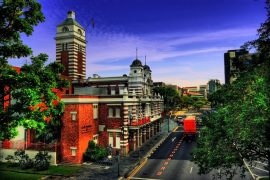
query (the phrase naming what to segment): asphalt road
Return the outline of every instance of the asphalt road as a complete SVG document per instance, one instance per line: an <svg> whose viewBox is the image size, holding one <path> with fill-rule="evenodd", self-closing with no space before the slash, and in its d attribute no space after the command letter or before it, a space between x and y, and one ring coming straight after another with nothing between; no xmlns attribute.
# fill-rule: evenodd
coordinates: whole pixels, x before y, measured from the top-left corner
<svg viewBox="0 0 270 180"><path fill-rule="evenodd" d="M212 173L205 175L197 175L198 167L194 163L190 161L192 157L191 156L192 149L197 146L195 141L185 141L183 135L181 127L177 132L172 132L160 146L149 158L146 162L136 174L129 179L153 179L176 180L207 180L212 179ZM241 179L239 174L233 179ZM248 173L245 179L251 179Z"/></svg>

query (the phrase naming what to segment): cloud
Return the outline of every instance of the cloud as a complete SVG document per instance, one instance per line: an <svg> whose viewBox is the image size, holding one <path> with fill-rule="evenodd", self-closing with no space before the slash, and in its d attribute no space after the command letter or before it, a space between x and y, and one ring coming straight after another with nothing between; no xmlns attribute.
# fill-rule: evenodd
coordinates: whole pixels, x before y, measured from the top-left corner
<svg viewBox="0 0 270 180"><path fill-rule="evenodd" d="M176 33L172 33L135 35L119 32L102 32L91 34L88 38L88 54L87 58L93 62L101 62L109 60L112 61L116 61L120 59L128 59L132 60L135 56L135 50L137 46L139 50L139 56L142 60L146 53L148 57L148 61L164 61L170 58L182 56L190 56L190 55L207 53L216 52L223 52L229 50L227 49L240 48L237 46L224 46L218 47L215 42L211 45L206 45L203 47L196 47L197 44L206 42L217 41L232 39L234 40L238 38L249 37L256 34L256 28L246 28L242 29L239 28L235 29L230 29L211 32L205 32L194 34L185 34L184 36L182 32ZM175 47L182 45L192 45L193 43L195 47L187 49L184 47L181 49Z"/></svg>

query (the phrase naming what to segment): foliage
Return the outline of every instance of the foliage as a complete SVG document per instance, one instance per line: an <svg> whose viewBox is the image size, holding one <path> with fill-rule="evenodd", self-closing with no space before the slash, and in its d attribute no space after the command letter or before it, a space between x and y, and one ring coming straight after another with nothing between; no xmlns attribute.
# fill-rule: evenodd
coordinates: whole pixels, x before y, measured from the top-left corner
<svg viewBox="0 0 270 180"><path fill-rule="evenodd" d="M33 162L25 152L24 150L17 150L15 153L14 151L15 159L18 160L20 168L23 169L28 169L33 167Z"/></svg>
<svg viewBox="0 0 270 180"><path fill-rule="evenodd" d="M19 166L19 164L17 160L16 160L14 156L10 155L9 155L4 159L6 160L9 167L14 167Z"/></svg>
<svg viewBox="0 0 270 180"><path fill-rule="evenodd" d="M178 91L174 88L170 86L164 86L160 87L156 87L154 88L154 92L159 94L164 97L164 107L166 112L167 112L175 108L177 105L180 99L180 95Z"/></svg>
<svg viewBox="0 0 270 180"><path fill-rule="evenodd" d="M5 159L7 160L8 166L13 167L19 166L22 169L28 169L33 167L33 162L25 152L24 150L18 150L14 152L14 156L10 155L8 155Z"/></svg>
<svg viewBox="0 0 270 180"><path fill-rule="evenodd" d="M194 108L197 110L198 110L204 105L208 102L207 101L203 99L189 96L181 96L181 95L174 87L170 86L164 86L162 87L155 87L154 90L155 93L159 93L160 95L164 97L164 106L165 112L170 112L168 111L174 110L178 107L182 109L184 108L191 109L189 108Z"/></svg>
<svg viewBox="0 0 270 180"><path fill-rule="evenodd" d="M33 31L33 27L40 23L44 21L44 17L41 11L41 5L35 0L3 0L0 6L0 45L1 43L0 50L0 66L7 63L7 58L14 57L25 57L32 53L31 49L26 45L22 44L21 36L22 32L28 36L31 35Z"/></svg>
<svg viewBox="0 0 270 180"><path fill-rule="evenodd" d="M86 151L83 155L84 162L85 161L90 161L95 162L103 158L108 156L108 153L106 149L101 147L97 146L94 141L89 141L88 145L88 149L87 147Z"/></svg>
<svg viewBox="0 0 270 180"><path fill-rule="evenodd" d="M270 148L270 136L269 132L270 124L270 111L269 107L270 97L270 69L269 71L270 60L270 1L267 0L267 6L268 18L258 31L259 39L246 43L244 47L249 48L254 48L257 52L249 58L245 58L237 65L241 67L241 72L237 79L231 84L224 85L216 92L211 95L209 99L216 111L208 114L203 121L204 126L201 130L197 148L194 152L194 161L199 167L199 174L209 173L212 169L221 169L219 176L226 176L229 180L233 177L238 167L244 170L243 159L244 158L251 162L258 160L268 160L268 169L269 171Z"/></svg>
<svg viewBox="0 0 270 180"><path fill-rule="evenodd" d="M0 6L0 83L0 140L9 139L17 135L16 127L21 125L27 128L37 129L38 133L44 132L46 134L58 132L60 124L59 117L63 111L64 104L61 102L57 102L59 99L56 94L55 88L61 89L68 86L68 83L60 78L60 73L63 72L63 67L55 62L45 66L48 57L46 54L41 54L35 57L31 56L31 65L27 64L22 67L20 73L16 72L8 63L8 58L21 57L25 57L31 55L32 51L28 46L23 44L21 38L21 34L31 35L33 31L33 26L35 26L39 23L44 21L44 17L41 11L41 5L35 0L3 0ZM45 126L52 127L48 132L44 131ZM45 120L49 121L50 119L49 125L46 124ZM10 106L4 108L5 104Z"/></svg>
<svg viewBox="0 0 270 180"><path fill-rule="evenodd" d="M47 170L49 168L50 164L51 155L50 154L49 156L47 151L39 151L35 157L33 166L35 170L41 171L43 170Z"/></svg>

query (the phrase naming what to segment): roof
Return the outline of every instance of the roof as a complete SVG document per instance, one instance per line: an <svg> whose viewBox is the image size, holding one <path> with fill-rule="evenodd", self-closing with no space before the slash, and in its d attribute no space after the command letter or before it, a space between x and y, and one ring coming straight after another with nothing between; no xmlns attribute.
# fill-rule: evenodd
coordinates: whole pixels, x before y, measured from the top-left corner
<svg viewBox="0 0 270 180"><path fill-rule="evenodd" d="M76 25L83 29L84 29L75 19L71 18L68 18L61 23L62 24L56 25L59 26L72 25Z"/></svg>
<svg viewBox="0 0 270 180"><path fill-rule="evenodd" d="M140 60L139 59L135 59L130 66L133 67L140 67L138 66L142 67L142 64Z"/></svg>
<svg viewBox="0 0 270 180"><path fill-rule="evenodd" d="M151 71L150 67L147 65L142 66L145 68L143 69L148 69L146 70Z"/></svg>

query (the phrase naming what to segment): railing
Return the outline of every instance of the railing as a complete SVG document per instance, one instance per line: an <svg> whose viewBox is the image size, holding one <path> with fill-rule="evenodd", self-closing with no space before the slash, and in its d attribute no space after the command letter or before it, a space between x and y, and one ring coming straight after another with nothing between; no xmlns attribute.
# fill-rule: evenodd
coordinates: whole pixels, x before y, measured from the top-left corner
<svg viewBox="0 0 270 180"><path fill-rule="evenodd" d="M145 118L138 120L135 122L131 122L131 124L129 125L134 126L140 126L145 124L151 122L150 117L145 117Z"/></svg>
<svg viewBox="0 0 270 180"><path fill-rule="evenodd" d="M6 149L15 149L32 150L36 150L38 151L43 150L55 152L57 151L59 144L60 143L48 143L50 144L44 143L40 143L42 142L36 143L28 143L22 140L12 141L4 140L6 141L0 141L1 147L1 148Z"/></svg>

